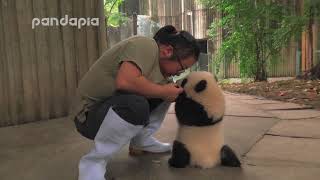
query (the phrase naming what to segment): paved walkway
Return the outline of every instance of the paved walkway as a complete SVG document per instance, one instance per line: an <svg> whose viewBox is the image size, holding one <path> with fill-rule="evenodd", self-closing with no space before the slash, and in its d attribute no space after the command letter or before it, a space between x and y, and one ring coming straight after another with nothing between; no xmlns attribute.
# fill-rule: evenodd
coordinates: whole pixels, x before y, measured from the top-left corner
<svg viewBox="0 0 320 180"><path fill-rule="evenodd" d="M119 152L108 165L108 175L117 180L172 180L181 179L192 180L196 179L203 180L217 179L222 180L309 180L317 180L320 176L320 111L305 108L299 105L267 100L251 96L233 94L227 93L227 112L224 120L226 141L238 154L243 164L242 168L229 168L219 166L215 168L203 170L194 168L178 169L168 168L167 161L170 155L149 155L138 157L130 157L126 146ZM77 134L71 121L65 118L11 127L0 128L0 180L77 180L77 164L80 157L90 149L91 142ZM165 122L156 136L161 140L172 142L175 136L177 125L172 107L167 114Z"/></svg>

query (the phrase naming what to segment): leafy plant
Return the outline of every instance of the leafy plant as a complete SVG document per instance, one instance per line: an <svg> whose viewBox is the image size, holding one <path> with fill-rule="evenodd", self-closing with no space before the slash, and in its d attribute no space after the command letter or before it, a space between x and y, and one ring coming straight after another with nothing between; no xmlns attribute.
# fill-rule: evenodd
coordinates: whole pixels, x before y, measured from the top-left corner
<svg viewBox="0 0 320 180"><path fill-rule="evenodd" d="M107 18L107 26L117 27L121 24L127 21L128 19L125 15L125 14L119 11L119 9L120 5L125 1L123 0L104 0L104 13Z"/></svg>
<svg viewBox="0 0 320 180"><path fill-rule="evenodd" d="M277 59L280 53L281 49L291 41L293 37L300 35L306 22L306 18L295 14L294 9L278 0L199 0L208 7L214 8L216 10L220 13L222 17L216 24L212 24L209 30L209 36L214 39L220 35L223 39L222 44L215 57L215 61L220 62L224 60L226 64L233 60L239 64L241 77L253 77L257 81L263 81L267 80L267 66L271 59Z"/></svg>

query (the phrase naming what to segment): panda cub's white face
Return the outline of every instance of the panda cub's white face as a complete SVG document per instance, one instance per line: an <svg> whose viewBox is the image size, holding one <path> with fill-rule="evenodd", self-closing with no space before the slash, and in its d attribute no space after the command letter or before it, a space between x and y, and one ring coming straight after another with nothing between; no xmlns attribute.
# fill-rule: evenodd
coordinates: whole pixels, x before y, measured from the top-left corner
<svg viewBox="0 0 320 180"><path fill-rule="evenodd" d="M184 89L184 93L180 94L176 101L176 106L175 106L177 118L180 124L196 126L202 126L209 125L213 123L218 120L222 119L225 109L225 103L223 94L221 90L217 84L217 82L212 74L208 72L200 71L202 72L191 72L181 83L181 85Z"/></svg>
<svg viewBox="0 0 320 180"><path fill-rule="evenodd" d="M213 95L218 88L219 88L216 81L214 77L211 73L202 71L200 72L193 72L189 74L185 80L186 80L184 85L182 84L183 87L188 97L200 103L203 102L207 102L203 99L205 99Z"/></svg>

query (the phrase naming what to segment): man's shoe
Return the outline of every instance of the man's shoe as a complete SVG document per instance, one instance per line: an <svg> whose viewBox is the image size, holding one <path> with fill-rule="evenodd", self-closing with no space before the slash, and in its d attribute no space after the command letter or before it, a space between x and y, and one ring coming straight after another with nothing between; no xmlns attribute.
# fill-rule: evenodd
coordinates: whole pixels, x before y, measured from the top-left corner
<svg viewBox="0 0 320 180"><path fill-rule="evenodd" d="M153 137L149 137L147 141L146 141L144 145L140 145L134 144L131 142L129 148L129 154L133 156L140 155L147 153L167 153L171 152L172 147L170 143L163 143L159 141Z"/></svg>
<svg viewBox="0 0 320 180"><path fill-rule="evenodd" d="M171 144L167 143L163 143L154 138L153 135L160 127L163 121L168 109L171 103L167 102L163 102L163 103L159 105L156 109L151 112L149 124L140 132L134 137L131 139L129 149L129 154L132 155L140 155L146 153L163 153L170 152L172 148Z"/></svg>

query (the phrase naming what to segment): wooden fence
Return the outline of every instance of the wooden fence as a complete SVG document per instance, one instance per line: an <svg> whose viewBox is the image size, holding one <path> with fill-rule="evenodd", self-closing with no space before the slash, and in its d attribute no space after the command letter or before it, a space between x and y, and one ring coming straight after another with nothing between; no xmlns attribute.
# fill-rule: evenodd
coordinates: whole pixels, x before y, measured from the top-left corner
<svg viewBox="0 0 320 180"><path fill-rule="evenodd" d="M204 39L208 38L207 31L216 16L215 11L211 9L209 9L198 3L194 0L158 0L158 18L161 25L171 24L178 28L178 29L182 29L187 31L193 34L195 38L200 39Z"/></svg>
<svg viewBox="0 0 320 180"><path fill-rule="evenodd" d="M297 47L294 45L297 43L291 43L290 45L282 50L279 58L273 62L269 61L267 69L268 77L294 77L300 74L300 66L299 64L300 60L299 54L297 51ZM228 62L230 63L221 64L220 69L220 76L223 78L237 78L241 77L240 74L240 67L239 63L235 62Z"/></svg>
<svg viewBox="0 0 320 180"><path fill-rule="evenodd" d="M29 122L60 117L68 114L70 105L76 89L78 81L87 71L89 67L98 57L104 49L106 45L105 28L103 14L102 0L0 0L0 7L0 104L0 126L14 125ZM39 26L32 28L32 22L33 18L37 18L41 19L51 17L60 19L66 16L78 18L83 17L100 18L99 22L100 26L84 26L79 29L73 26Z"/></svg>

